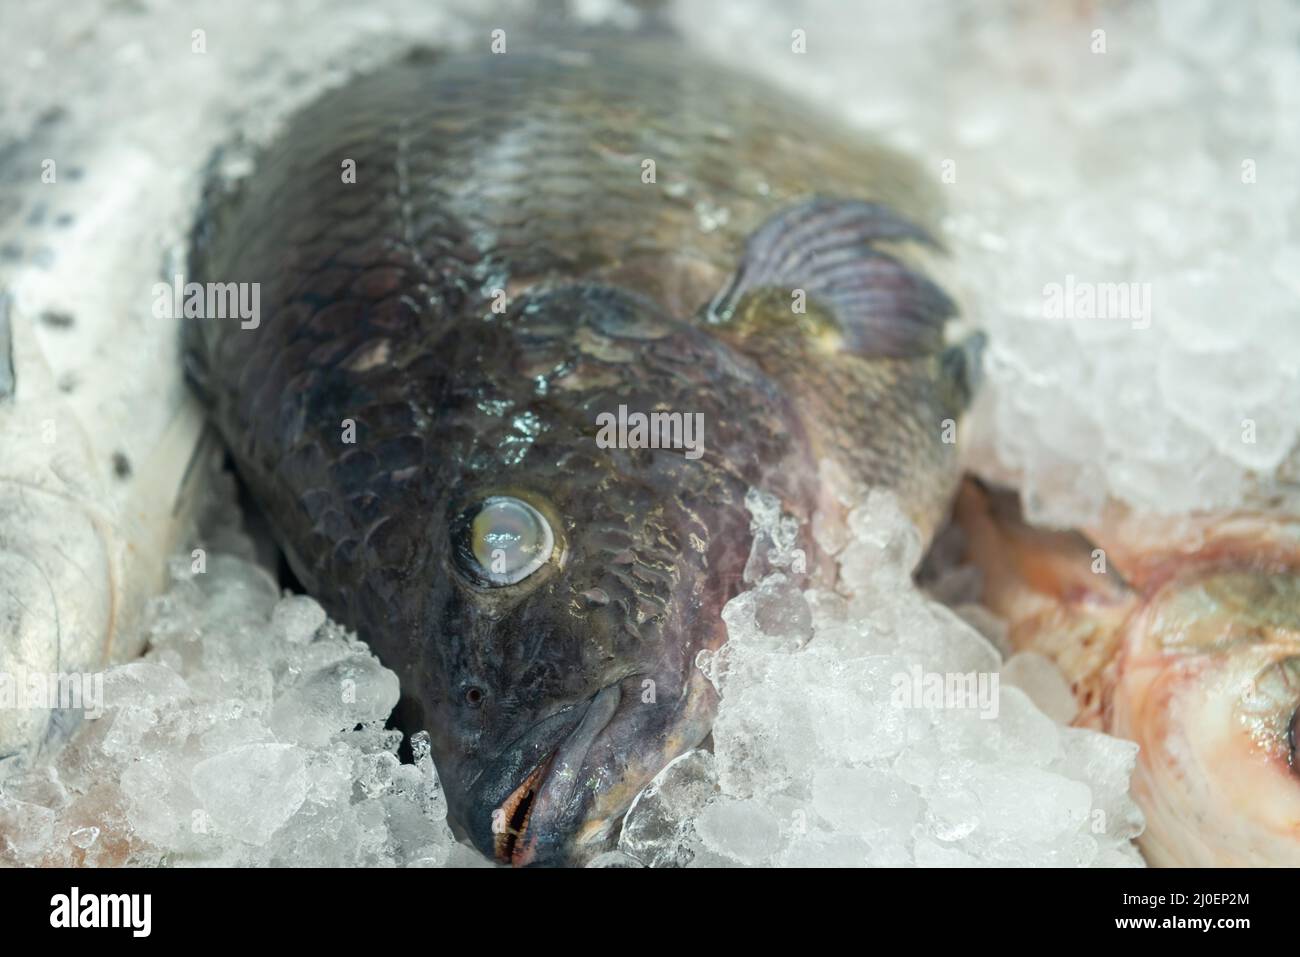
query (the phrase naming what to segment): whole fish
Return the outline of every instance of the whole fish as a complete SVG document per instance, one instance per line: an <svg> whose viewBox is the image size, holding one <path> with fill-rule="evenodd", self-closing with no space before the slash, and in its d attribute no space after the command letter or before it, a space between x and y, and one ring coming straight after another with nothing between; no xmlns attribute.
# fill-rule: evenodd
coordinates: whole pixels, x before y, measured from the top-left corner
<svg viewBox="0 0 1300 957"><path fill-rule="evenodd" d="M931 231L939 209L920 173L896 154L868 145L765 84L707 65L672 40L591 38L512 44L506 53L416 54L330 93L295 116L238 187L214 186L195 232L189 281L260 284L259 320L186 319L190 372L303 587L373 647L402 680L401 725L429 731L454 830L489 856L513 864L580 864L609 846L633 797L666 763L708 737L717 696L694 660L726 639L719 611L741 588L753 538L746 492L761 488L799 522L845 514L832 486L892 488L927 537L946 512L958 477L952 431L969 399L980 342L946 343L953 302L927 274L941 259ZM826 576L827 555L809 543L805 576ZM634 417L662 413L646 430Z"/></svg>
<svg viewBox="0 0 1300 957"><path fill-rule="evenodd" d="M1124 737L1140 745L1131 791L1147 822L1138 842L1148 862L1158 866L1300 866L1300 523L1293 517L1257 513L1141 518L1114 511L1084 534L1036 528L1023 521L1014 496L967 483L959 496L957 514L972 561L983 571L984 602L1008 621L1012 646L1041 653L1058 665L1071 686L1078 708L1074 723Z"/></svg>

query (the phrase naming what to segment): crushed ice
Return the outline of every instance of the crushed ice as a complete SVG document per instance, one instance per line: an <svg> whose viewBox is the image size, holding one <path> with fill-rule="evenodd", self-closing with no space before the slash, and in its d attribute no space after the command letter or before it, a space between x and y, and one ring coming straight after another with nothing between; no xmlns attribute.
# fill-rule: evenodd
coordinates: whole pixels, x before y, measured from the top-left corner
<svg viewBox="0 0 1300 957"><path fill-rule="evenodd" d="M15 865L439 865L473 856L454 842L445 822L445 804L423 735L412 741L415 763L402 764L397 755L402 733L383 728L398 698L398 679L350 634L331 622L313 598L282 594L272 576L254 560L251 542L238 530L239 516L227 511L223 530L205 547L173 561L171 589L150 604L144 625L151 648L143 658L108 669L104 679L104 714L83 724L54 762L0 782L0 863Z"/></svg>
<svg viewBox="0 0 1300 957"><path fill-rule="evenodd" d="M725 607L728 643L699 662L723 696L709 751L694 751L675 761L644 791L627 816L617 853L604 856L597 864L693 865L906 866L1026 865L1093 866L1141 864L1131 841L1141 830L1142 816L1127 794L1137 746L1095 732L1061 726L1048 717L1020 689L999 681L994 699L914 696L919 680L992 679L1000 669L1000 655L989 641L953 611L923 594L911 580L921 552L918 536L890 494L875 492L849 514L850 537L839 557L841 579L835 590L798 591L780 570L771 571ZM768 523L770 542L784 537L768 500L755 513ZM1041 676L1036 679L1045 704L1061 706L1051 689Z"/></svg>
<svg viewBox="0 0 1300 957"><path fill-rule="evenodd" d="M889 494L875 493L850 513L836 591L798 589L787 574L798 555L796 528L765 495L750 495L757 530L753 584L724 609L730 641L699 662L723 695L711 752L694 751L678 759L641 795L628 816L618 848L596 859L599 866L882 865L1112 865L1141 863L1131 842L1142 820L1127 791L1137 746L1093 732L1059 726L1008 681L994 686L995 696L958 700L910 694L923 678L983 676L985 692L1000 668L1000 654L979 631L911 583L921 550L917 534ZM148 610L149 653L106 672L104 716L88 721L54 762L0 783L0 862L11 864L486 865L474 851L455 843L445 821L445 804L423 734L414 740L415 764L399 761L400 733L383 727L398 698L397 677L308 597L282 594L230 514L217 538L173 563L173 585ZM1020 669L1040 692L1049 681L1030 667Z"/></svg>

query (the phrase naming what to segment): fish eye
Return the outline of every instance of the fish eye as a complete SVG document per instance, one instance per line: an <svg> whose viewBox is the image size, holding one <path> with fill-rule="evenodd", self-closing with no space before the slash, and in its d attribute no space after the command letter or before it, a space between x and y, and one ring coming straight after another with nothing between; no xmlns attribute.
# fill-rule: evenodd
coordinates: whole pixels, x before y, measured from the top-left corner
<svg viewBox="0 0 1300 957"><path fill-rule="evenodd" d="M509 586L523 581L547 563L553 553L555 541L550 524L538 510L520 499L508 496L492 496L463 513L457 521L455 555L462 570L479 583L491 587Z"/></svg>
<svg viewBox="0 0 1300 957"><path fill-rule="evenodd" d="M1293 771L1300 775L1300 756L1297 752L1300 734L1300 656L1291 655L1264 666L1248 683L1236 706L1237 713L1245 723L1255 741L1281 758L1285 757Z"/></svg>

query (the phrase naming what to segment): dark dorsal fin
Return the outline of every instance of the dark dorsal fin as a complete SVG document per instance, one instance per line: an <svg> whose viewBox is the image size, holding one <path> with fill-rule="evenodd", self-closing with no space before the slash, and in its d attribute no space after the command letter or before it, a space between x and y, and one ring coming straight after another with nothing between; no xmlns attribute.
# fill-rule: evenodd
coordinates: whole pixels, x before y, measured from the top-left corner
<svg viewBox="0 0 1300 957"><path fill-rule="evenodd" d="M939 246L927 232L881 203L816 197L778 212L751 235L738 271L708 309L710 322L730 323L744 297L763 290L805 291L807 298L830 312L838 324L847 350L865 357L909 357L939 353L943 348L943 324L957 311L953 302L933 281L895 256L875 248L876 243L910 241L935 248Z"/></svg>

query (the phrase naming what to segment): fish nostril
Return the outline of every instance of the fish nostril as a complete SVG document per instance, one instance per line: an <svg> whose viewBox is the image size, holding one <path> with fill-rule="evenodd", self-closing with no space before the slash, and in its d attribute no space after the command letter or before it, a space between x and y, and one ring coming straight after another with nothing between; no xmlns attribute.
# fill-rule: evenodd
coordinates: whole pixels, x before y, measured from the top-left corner
<svg viewBox="0 0 1300 957"><path fill-rule="evenodd" d="M476 708L481 706L485 695L483 690L476 686L471 686L465 690L465 700L468 705Z"/></svg>

